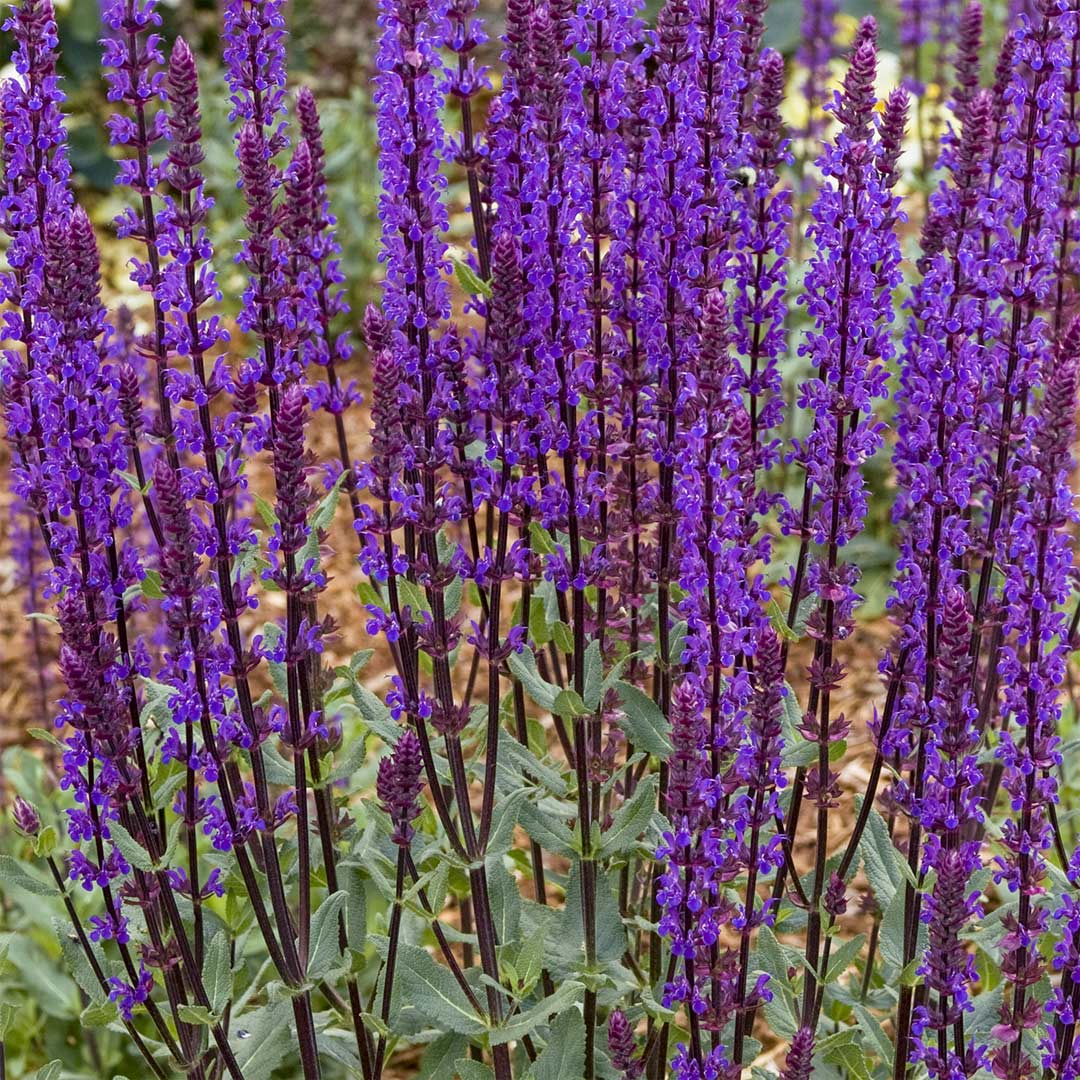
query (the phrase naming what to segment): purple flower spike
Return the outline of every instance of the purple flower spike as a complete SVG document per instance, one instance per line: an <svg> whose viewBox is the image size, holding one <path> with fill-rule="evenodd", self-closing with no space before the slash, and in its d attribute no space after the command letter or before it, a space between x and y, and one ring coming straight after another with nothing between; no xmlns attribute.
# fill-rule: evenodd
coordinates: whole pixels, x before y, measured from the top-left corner
<svg viewBox="0 0 1080 1080"><path fill-rule="evenodd" d="M377 794L393 825L392 840L403 848L408 846L414 834L412 823L422 810L420 795L423 789L421 750L419 740L411 729L405 729L390 754L380 762L377 778Z"/></svg>
<svg viewBox="0 0 1080 1080"><path fill-rule="evenodd" d="M608 1019L608 1044L612 1065L620 1074L620 1080L636 1080L641 1074L643 1066L638 1058L633 1028L622 1009L612 1009Z"/></svg>
<svg viewBox="0 0 1080 1080"><path fill-rule="evenodd" d="M290 385L282 395L278 415L273 448L274 471L277 495L276 508L278 520L273 550L285 558L295 556L305 544L308 534L307 514L314 501L314 494L307 481L307 474L311 464L311 458L306 448L305 429L307 414L305 389L298 385Z"/></svg>
<svg viewBox="0 0 1080 1080"><path fill-rule="evenodd" d="M807 108L807 120L802 135L807 138L815 138L825 126L825 118L820 110L825 101L831 63L836 54L835 39L838 6L836 0L804 0L799 47L796 58L806 72L802 92L802 96Z"/></svg>
<svg viewBox="0 0 1080 1080"><path fill-rule="evenodd" d="M956 52L954 63L954 86L952 96L952 111L957 123L961 126L965 125L967 109L980 87L981 60L980 55L983 32L983 7L977 0L973 0L963 9L958 26Z"/></svg>
<svg viewBox="0 0 1080 1080"><path fill-rule="evenodd" d="M31 837L36 836L40 829L41 824L39 815L35 808L27 801L20 796L16 796L12 808L12 819L17 829L25 835Z"/></svg>
<svg viewBox="0 0 1080 1080"><path fill-rule="evenodd" d="M810 1080L813 1070L812 1064L814 1043L814 1034L808 1027L801 1027L795 1034L792 1040L784 1066L780 1073L781 1080Z"/></svg>
<svg viewBox="0 0 1080 1080"><path fill-rule="evenodd" d="M1078 517L1070 484L1077 401L1077 374L1080 363L1080 320L1073 320L1057 353L1037 416L1024 422L1030 448L1016 467L1020 488L1009 533L1010 555L1003 592L1005 641L1000 660L1003 719L1001 741L996 753L1004 768L1003 786L1010 796L1012 814L1004 823L1002 838L1005 853L997 858L993 880L1018 896L1018 906L1004 920L1007 932L1002 946L1009 958L1003 969L1010 990L994 1035L1002 1043L993 1054L994 1068L1023 1069L1030 1059L1022 1044L1022 1033L1042 1028L1046 1017L1029 990L1045 966L1036 944L1050 925L1050 910L1042 900L1046 892L1047 852L1054 844L1050 808L1059 800L1057 771L1062 759L1058 729L1063 709L1059 691L1065 677L1065 661L1070 647L1063 605L1071 594L1072 550L1070 531Z"/></svg>
<svg viewBox="0 0 1080 1080"><path fill-rule="evenodd" d="M757 468L768 469L777 461L778 446L768 435L781 422L782 402L779 363L786 349L785 336L788 232L791 213L791 189L777 186L779 169L792 161L779 113L784 87L784 64L782 56L772 49L763 50L758 67L758 85L749 128L747 157L754 170L754 183L744 188L734 258L734 275L737 288L732 311L738 349L744 358L747 404L753 441L758 453Z"/></svg>
<svg viewBox="0 0 1080 1080"><path fill-rule="evenodd" d="M283 0L229 0L225 8L223 57L226 67L225 77L230 89L232 107L229 120L254 123L266 140L268 156L273 158L286 144L286 122L282 118L287 109L285 85L286 77L286 28Z"/></svg>
<svg viewBox="0 0 1080 1080"><path fill-rule="evenodd" d="M305 87L297 92L296 107L301 133L292 164L286 176L285 210L282 227L289 244L289 278L298 330L303 336L301 366L310 372L312 363L325 367L326 381L309 387L309 399L313 407L333 414L338 435L338 446L343 468L354 469L342 415L362 398L355 383L341 383L337 365L347 363L353 350L347 333L336 334L335 322L350 312L343 287L344 276L339 263L340 250L327 192L323 138L314 95ZM348 483L350 497L355 499L355 483Z"/></svg>

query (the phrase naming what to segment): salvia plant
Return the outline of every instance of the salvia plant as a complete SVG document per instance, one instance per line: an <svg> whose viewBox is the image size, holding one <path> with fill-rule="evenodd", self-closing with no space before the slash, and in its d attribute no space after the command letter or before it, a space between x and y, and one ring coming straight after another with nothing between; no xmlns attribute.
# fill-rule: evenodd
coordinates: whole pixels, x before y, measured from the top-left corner
<svg viewBox="0 0 1080 1080"><path fill-rule="evenodd" d="M193 48L163 36L158 0L103 0L101 60L120 212L97 227L79 202L51 0L19 0L3 26L14 51L1 91L2 405L15 578L29 616L25 670L38 718L34 753L8 756L0 950L0 1076L477 1080L730 1080L740 1076L1071 1080L1080 1074L1080 852L1071 820L1069 654L1079 641L1072 454L1080 348L1080 20L1076 0L1027 0L1002 12L937 0L899 4L901 81L884 88L876 22L843 23L833 0L806 0L796 56L766 46L766 0L666 0L651 16L634 0L509 0L492 42L473 0L380 0L370 100L378 131L380 303L352 313L326 150L315 94L288 81L288 16L282 0L227 0L220 32L223 85L202 86ZM871 521L892 514L886 636L862 622ZM228 99L236 175L207 175L199 93ZM242 243L215 248L214 190L236 183L244 200ZM99 234L130 268L130 288L101 274ZM226 318L225 281L240 281L239 318Z"/></svg>

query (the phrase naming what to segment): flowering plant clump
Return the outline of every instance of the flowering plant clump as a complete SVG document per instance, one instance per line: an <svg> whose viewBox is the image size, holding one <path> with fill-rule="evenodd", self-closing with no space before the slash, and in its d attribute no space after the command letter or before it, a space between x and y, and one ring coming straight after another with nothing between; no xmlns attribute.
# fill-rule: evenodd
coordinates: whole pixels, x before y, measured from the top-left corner
<svg viewBox="0 0 1080 1080"><path fill-rule="evenodd" d="M38 709L34 747L5 754L0 931L0 1076L490 1080L733 1080L737 1077L1080 1077L1080 847L1076 846L1069 655L1080 643L1072 479L1080 347L1080 4L1037 0L996 11L908 0L899 6L900 84L883 85L888 56L874 18L845 24L832 0L807 0L795 54L772 48L767 0L665 0L653 15L632 0L509 0L493 42L473 0L380 0L372 89L381 180L378 302L350 312L357 286L335 213L335 175L315 92L289 79L290 17L283 0L227 0L221 31L223 85L212 84L159 0L108 0L100 6L101 61L117 187L113 222L92 221L80 186L52 0L17 0L5 24L13 61L0 90L4 473ZM227 99L235 173L216 176L202 112L209 94ZM215 192L236 184L244 207L240 241L216 237ZM129 284L102 270L99 241L123 253ZM866 557L885 535L887 572Z"/></svg>

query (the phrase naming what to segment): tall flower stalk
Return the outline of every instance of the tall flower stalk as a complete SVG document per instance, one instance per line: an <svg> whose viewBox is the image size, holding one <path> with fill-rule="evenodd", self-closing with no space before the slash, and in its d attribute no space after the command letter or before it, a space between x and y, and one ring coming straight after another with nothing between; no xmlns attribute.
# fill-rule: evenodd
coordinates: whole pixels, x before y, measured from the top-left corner
<svg viewBox="0 0 1080 1080"><path fill-rule="evenodd" d="M816 646L810 669L810 704L802 730L818 747L817 765L807 774L804 791L817 810L816 855L806 949L808 971L804 986L802 1023L813 1032L819 1007L816 974L820 958L821 905L827 885L828 814L840 795L829 757L830 745L848 730L844 717L832 717L831 700L844 674L834 647L849 636L856 602L857 566L840 561L840 550L860 531L866 505L865 485L858 468L881 444L881 428L871 415L873 399L884 395L885 373L880 361L892 355L887 329L891 314L890 290L898 281L899 252L892 224L897 214L888 176L878 168L884 149L873 124L876 28L868 18L861 27L842 90L837 92L833 108L841 130L817 163L827 177L812 211L815 252L807 278L806 306L818 323L802 348L814 365L817 376L802 385L799 403L812 408L816 419L812 434L795 445L794 458L806 471L805 493L797 527L803 545L791 581L793 606L801 601L804 587L819 600L807 624ZM810 541L821 546L823 554L804 564ZM833 333L833 305L838 299L839 311ZM788 528L795 524L795 514L784 514Z"/></svg>

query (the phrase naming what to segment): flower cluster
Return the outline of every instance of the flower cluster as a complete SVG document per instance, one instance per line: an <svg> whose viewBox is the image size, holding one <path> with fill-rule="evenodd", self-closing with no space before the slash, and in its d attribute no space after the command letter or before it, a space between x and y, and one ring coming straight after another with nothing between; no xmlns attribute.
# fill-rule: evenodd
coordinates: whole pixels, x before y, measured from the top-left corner
<svg viewBox="0 0 1080 1080"><path fill-rule="evenodd" d="M372 98L378 136L379 297L351 327L345 216L333 212L336 136L309 87L291 85L283 0L228 0L221 38L243 220L234 253L241 310L228 319L196 57L157 0L110 0L102 6L102 58L121 208L113 231L141 300L113 309L69 162L56 19L48 0L22 0L12 10L13 71L0 89L6 256L0 393L23 582L33 609L36 661L57 660L36 694L52 722L57 809L20 777L12 841L46 862L81 955L80 990L122 1024L149 1075L249 1077L263 1044L292 1075L383 1077L399 1045L428 1038L424 1075L732 1080L753 1066L766 1031L787 1080L890 1058L894 1080L925 1070L932 1080L1080 1076L1080 854L1067 851L1063 684L1076 635L1073 470L1080 320L1075 318L1080 198L1080 20L1072 0L1032 0L999 28L989 7L907 0L900 6L901 86L884 91L876 20L847 23L832 0L807 0L794 57L769 48L765 0L665 0L652 16L632 0L507 0L501 47L493 46L475 0L379 0ZM859 615L873 592L896 627L878 664L885 693L864 717Z"/></svg>

